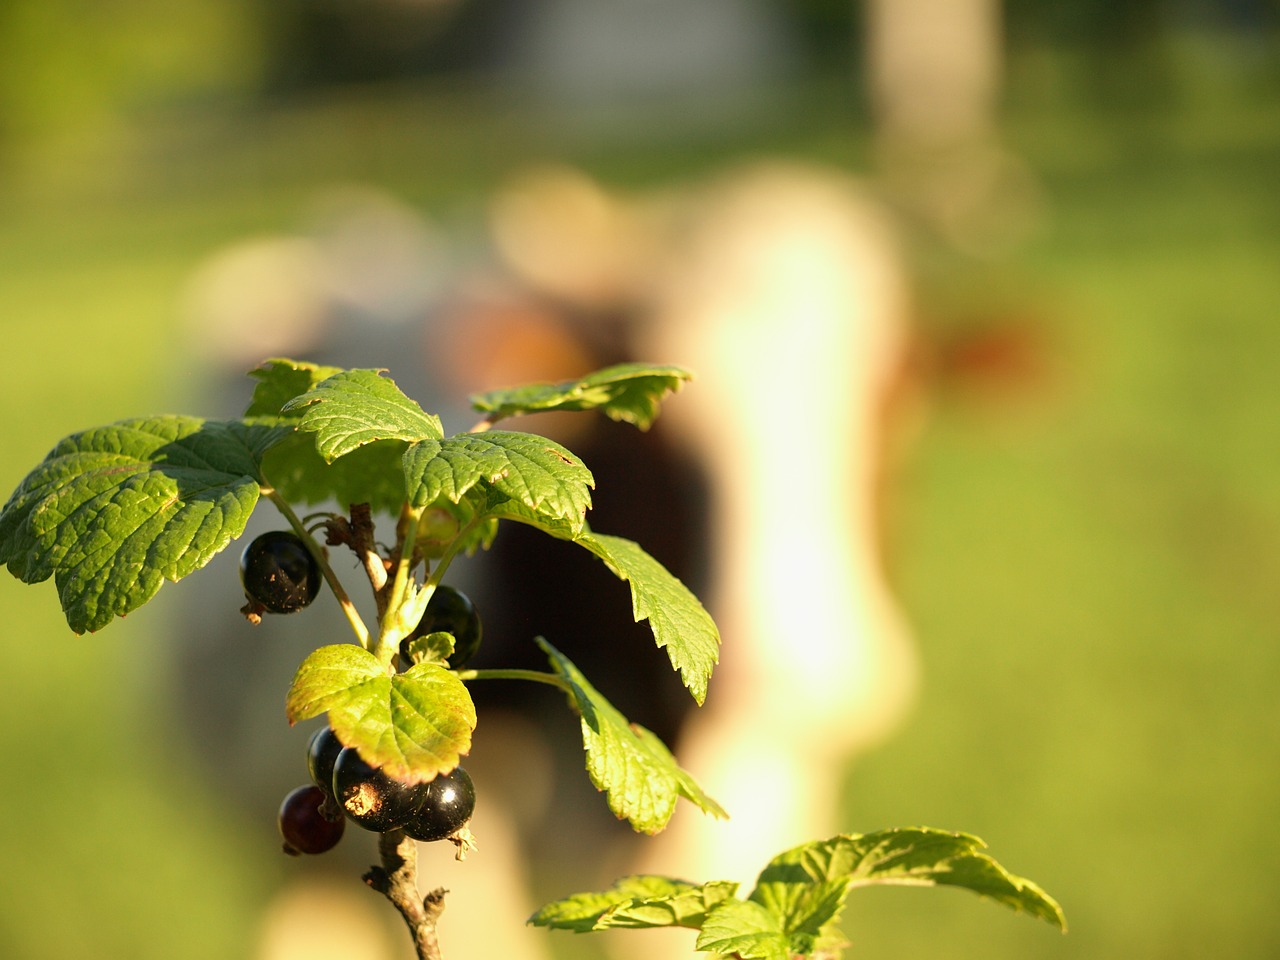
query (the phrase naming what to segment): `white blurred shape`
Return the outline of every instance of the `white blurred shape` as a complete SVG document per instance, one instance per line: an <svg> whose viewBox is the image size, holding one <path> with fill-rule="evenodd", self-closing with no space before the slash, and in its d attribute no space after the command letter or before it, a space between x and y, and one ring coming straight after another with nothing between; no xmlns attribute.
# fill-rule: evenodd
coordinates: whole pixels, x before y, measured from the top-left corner
<svg viewBox="0 0 1280 960"><path fill-rule="evenodd" d="M696 880L733 879L749 885L768 858L795 844L858 826L838 822L839 786L846 761L892 731L912 701L917 671L913 647L880 569L876 493L882 466L881 422L884 399L899 369L906 331L904 279L887 219L856 182L831 171L781 165L756 168L729 179L697 208L659 297L658 317L645 345L647 354L688 365L698 376L663 415L703 459L713 491L711 582L706 599L722 630L724 646L705 707L693 716L680 744L679 761L728 809L731 820L722 824L683 809L653 845L644 869Z"/></svg>

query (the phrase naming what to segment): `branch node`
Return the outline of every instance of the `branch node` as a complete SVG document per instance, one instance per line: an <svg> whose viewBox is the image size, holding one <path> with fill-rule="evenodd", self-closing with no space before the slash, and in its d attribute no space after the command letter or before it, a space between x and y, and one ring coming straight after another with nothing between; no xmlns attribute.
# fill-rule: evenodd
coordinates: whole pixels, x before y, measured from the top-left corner
<svg viewBox="0 0 1280 960"><path fill-rule="evenodd" d="M423 906L428 922L435 923L444 909L444 899L448 892L445 888L441 887L427 893L423 898Z"/></svg>

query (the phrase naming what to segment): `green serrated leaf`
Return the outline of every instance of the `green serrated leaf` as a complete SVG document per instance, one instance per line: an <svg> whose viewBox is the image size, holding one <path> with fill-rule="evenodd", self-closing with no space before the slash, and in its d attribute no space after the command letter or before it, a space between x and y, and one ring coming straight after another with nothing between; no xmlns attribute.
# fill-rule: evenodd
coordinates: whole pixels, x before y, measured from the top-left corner
<svg viewBox="0 0 1280 960"><path fill-rule="evenodd" d="M661 400L667 393L676 391L693 375L680 367L639 363L626 363L602 369L582 378L555 383L539 383L474 395L471 399L473 408L487 414L489 422L520 415L554 410L571 411L599 410L612 419L631 423L643 430L648 428L657 416Z"/></svg>
<svg viewBox="0 0 1280 960"><path fill-rule="evenodd" d="M1065 931L1065 919L1059 905L1031 881L1010 874L983 851L986 844L971 835L928 828L901 828L860 835L841 835L827 840L802 845L775 858L761 874L751 898L769 906L784 917L797 916L813 896L814 887L829 883L843 883L852 888L875 884L958 886L1039 918Z"/></svg>
<svg viewBox="0 0 1280 960"><path fill-rule="evenodd" d="M633 612L636 621L648 619L658 647L665 649L674 668L679 672L684 684L700 705L705 700L709 678L719 657L719 631L709 614L688 588L635 542L620 537L594 533L587 533L574 539L602 560L617 577L628 582L631 588Z"/></svg>
<svg viewBox="0 0 1280 960"><path fill-rule="evenodd" d="M323 646L312 652L299 667L286 697L286 715L290 724L328 712L328 722L342 743L355 748L366 761L405 782L425 781L453 769L469 750L476 721L475 708L468 691L454 673L434 662L421 662L404 673L394 674L375 655L353 644Z"/></svg>
<svg viewBox="0 0 1280 960"><path fill-rule="evenodd" d="M477 504L483 502L485 513L510 500L551 521L565 521L574 534L582 530L591 501L590 488L595 484L591 473L576 456L558 443L533 434L508 431L491 431L481 434L460 434L442 441L427 440L410 446L404 453L404 471L410 502L417 507L443 500L457 503L475 491Z"/></svg>
<svg viewBox="0 0 1280 960"><path fill-rule="evenodd" d="M539 514L527 506L511 500L488 500L478 497L477 511L495 520L509 520L531 526L555 538L570 541L588 531L588 525L584 523L579 526L572 521L564 519L558 519Z"/></svg>
<svg viewBox="0 0 1280 960"><path fill-rule="evenodd" d="M610 808L618 818L628 820L636 831L653 834L660 832L671 818L678 797L683 796L707 813L720 818L728 817L725 811L699 787L690 775L679 767L671 753L654 734L641 726L632 724L589 684L583 675L569 660L542 638L536 638L556 671L568 683L572 707L580 714L587 770L593 784L605 793Z"/></svg>
<svg viewBox="0 0 1280 960"><path fill-rule="evenodd" d="M248 374L259 381L245 417L250 421L285 426L291 431L264 456L263 476L288 502L313 505L333 500L344 510L354 503L368 503L375 513L398 514L406 495L400 462L405 446L404 440L392 439L370 442L330 463L320 455L314 434L296 429L310 408L305 404L282 413L284 406L311 393L321 383L344 371L340 368L278 358L264 362Z"/></svg>
<svg viewBox="0 0 1280 960"><path fill-rule="evenodd" d="M382 440L397 440L412 443L424 440L440 440L444 435L439 418L424 412L418 404L403 394L392 380L371 369L344 370L323 380L306 392L288 401L280 411L285 414L299 412L298 429L314 434L316 447L322 458L329 463L367 444Z"/></svg>
<svg viewBox="0 0 1280 960"><path fill-rule="evenodd" d="M288 417L280 412L286 403L310 391L325 379L342 372L341 368L282 358L267 359L248 374L258 381L244 418L267 417ZM301 414L294 412L294 418Z"/></svg>
<svg viewBox="0 0 1280 960"><path fill-rule="evenodd" d="M242 532L260 496L260 460L288 431L269 425L168 416L128 420L75 434L62 440L19 486L0 513L0 561L25 582L39 582L53 576L70 628L78 633L99 630L115 617L125 615L152 598L165 580L175 581L200 568Z"/></svg>
<svg viewBox="0 0 1280 960"><path fill-rule="evenodd" d="M333 500L344 510L354 503L368 503L374 513L398 515L406 497L401 460L406 445L398 440L375 441L359 448L329 464L320 455L310 434L298 432L288 436L266 454L262 466L264 478L290 503L318 504Z"/></svg>
<svg viewBox="0 0 1280 960"><path fill-rule="evenodd" d="M698 950L750 960L791 960L794 954L790 937L782 928L778 917L758 902L729 899L716 906L706 917L695 944Z"/></svg>
<svg viewBox="0 0 1280 960"><path fill-rule="evenodd" d="M700 885L655 875L637 875L622 878L606 891L579 894L545 905L528 920L529 924L581 932L613 928L647 928L675 926L697 929L701 927L709 910L735 894L737 884L724 880Z"/></svg>
<svg viewBox="0 0 1280 960"><path fill-rule="evenodd" d="M715 881L700 885L684 884L680 881L667 880L673 888L665 892L655 892L643 897L638 894L627 902L616 903L600 916L597 922L598 929L619 928L637 929L670 926L698 929L702 927L710 910L733 896L738 884L727 881ZM651 881L664 879L649 877Z"/></svg>

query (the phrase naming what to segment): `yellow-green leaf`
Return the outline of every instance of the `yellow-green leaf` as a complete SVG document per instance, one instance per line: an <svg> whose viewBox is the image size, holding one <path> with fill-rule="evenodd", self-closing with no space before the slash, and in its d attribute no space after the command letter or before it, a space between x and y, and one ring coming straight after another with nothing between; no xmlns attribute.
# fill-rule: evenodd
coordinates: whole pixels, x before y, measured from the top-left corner
<svg viewBox="0 0 1280 960"><path fill-rule="evenodd" d="M299 667L286 697L286 715L290 723L328 713L328 723L344 746L354 747L366 761L398 779L409 783L429 780L456 767L461 756L469 751L477 717L469 692L455 674L436 662L420 662L404 673L395 673L373 654L353 644L323 646L312 652Z"/></svg>

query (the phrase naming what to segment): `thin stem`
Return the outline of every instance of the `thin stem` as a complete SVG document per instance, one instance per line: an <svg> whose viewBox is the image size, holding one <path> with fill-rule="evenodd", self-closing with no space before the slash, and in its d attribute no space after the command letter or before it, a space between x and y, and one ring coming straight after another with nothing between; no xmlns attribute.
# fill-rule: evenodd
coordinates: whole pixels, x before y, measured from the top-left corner
<svg viewBox="0 0 1280 960"><path fill-rule="evenodd" d="M414 841L398 830L382 834L379 839L380 866L371 868L364 876L365 883L388 899L402 916L412 936L418 960L443 960L436 930L438 920L443 911L445 892L441 887L421 898L417 884L417 849Z"/></svg>
<svg viewBox="0 0 1280 960"><path fill-rule="evenodd" d="M432 593L440 584L446 571L465 541L466 536L480 523L489 518L486 516L472 518L466 525L462 527L437 560L434 569L430 574L424 584L424 589Z"/></svg>
<svg viewBox="0 0 1280 960"><path fill-rule="evenodd" d="M456 676L464 682L476 680L497 679L506 679L523 680L541 683L556 687L567 693L572 693L571 685L560 675L547 672L513 668L501 668L497 669L475 669L459 671Z"/></svg>
<svg viewBox="0 0 1280 960"><path fill-rule="evenodd" d="M395 615L412 599L414 588L412 573L415 562L417 531L420 520L426 508L409 508L404 515L404 531L399 543L394 576L385 605L380 611L380 635L374 653L389 663L398 646L387 643L388 631L404 618Z"/></svg>
<svg viewBox="0 0 1280 960"><path fill-rule="evenodd" d="M417 530L424 509L409 509L407 516L404 537L400 547L394 582L391 591L390 604L398 607L403 601L408 585L416 548Z"/></svg>
<svg viewBox="0 0 1280 960"><path fill-rule="evenodd" d="M307 530L304 524L286 500L273 488L264 484L261 489L263 494L271 501L288 521L310 551L349 622L360 643L365 649L369 649L370 633L330 565L324 551Z"/></svg>
<svg viewBox="0 0 1280 960"><path fill-rule="evenodd" d="M468 533L487 517L474 518L461 528L442 554L436 561L434 568L430 570L421 589L409 603L410 608L406 611L407 619L415 623L420 620L431 597L439 585L450 564L461 548Z"/></svg>

